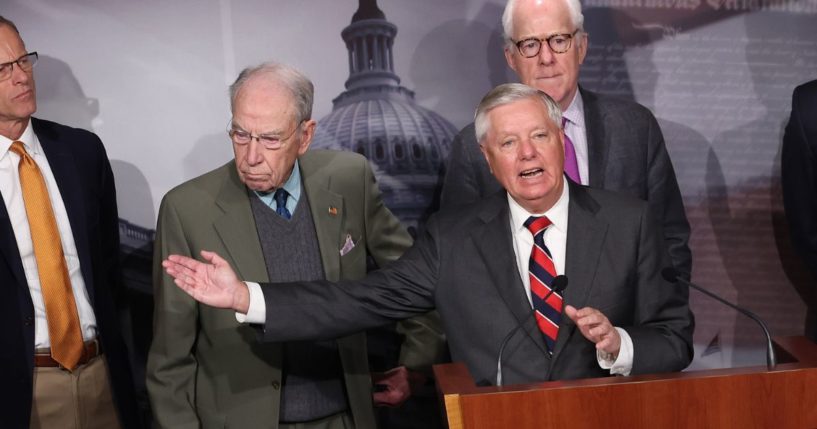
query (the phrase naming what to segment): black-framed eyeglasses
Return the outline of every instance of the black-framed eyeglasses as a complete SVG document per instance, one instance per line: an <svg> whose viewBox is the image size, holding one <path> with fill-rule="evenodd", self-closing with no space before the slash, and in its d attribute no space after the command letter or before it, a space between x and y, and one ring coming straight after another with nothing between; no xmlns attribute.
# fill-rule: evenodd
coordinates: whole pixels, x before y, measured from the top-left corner
<svg viewBox="0 0 817 429"><path fill-rule="evenodd" d="M38 59L38 52L31 52L23 55L13 61L11 61L0 64L0 81L10 78L12 74L14 63L22 70L28 72L32 70Z"/></svg>
<svg viewBox="0 0 817 429"><path fill-rule="evenodd" d="M543 42L546 42L552 52L561 54L567 52L570 48L572 40L580 30L576 29L573 33L555 34L543 39L537 38L528 38L520 41L516 41L515 44L520 54L528 59L539 55Z"/></svg>
<svg viewBox="0 0 817 429"><path fill-rule="evenodd" d="M272 150L277 150L283 148L288 140L299 130L304 121L300 121L288 135L284 136L277 134L267 134L255 135L242 129L231 120L227 128L227 132L234 144L242 146L248 144L254 139L258 141L265 149Z"/></svg>

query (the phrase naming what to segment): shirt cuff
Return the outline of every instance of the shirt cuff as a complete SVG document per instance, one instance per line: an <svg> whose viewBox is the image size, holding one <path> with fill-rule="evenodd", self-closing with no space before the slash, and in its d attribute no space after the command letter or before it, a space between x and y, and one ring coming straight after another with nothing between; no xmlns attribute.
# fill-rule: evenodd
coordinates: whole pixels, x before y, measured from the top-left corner
<svg viewBox="0 0 817 429"><path fill-rule="evenodd" d="M238 312L235 313L236 320L240 323L257 324L264 324L266 320L266 310L265 299L261 288L259 284L255 282L245 282L249 291L249 301L248 312L245 314Z"/></svg>
<svg viewBox="0 0 817 429"><path fill-rule="evenodd" d="M620 337L621 343L619 353L617 359L613 360L611 355L597 350L597 359L599 366L603 369L609 369L611 375L629 375L632 369L633 359L633 345L632 340L628 333L623 328L615 327Z"/></svg>

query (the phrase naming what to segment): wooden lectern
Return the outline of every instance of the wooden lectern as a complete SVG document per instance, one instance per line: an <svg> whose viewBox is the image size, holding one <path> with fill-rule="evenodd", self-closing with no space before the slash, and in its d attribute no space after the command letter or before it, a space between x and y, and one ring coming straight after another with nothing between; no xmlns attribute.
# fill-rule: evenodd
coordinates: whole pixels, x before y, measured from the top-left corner
<svg viewBox="0 0 817 429"><path fill-rule="evenodd" d="M761 428L817 428L817 345L803 337L786 337L774 339L779 364L771 372L764 366L623 377L612 377L497 387L476 387L466 367L459 363L434 366L438 392L444 404L449 429L506 428L512 429L533 428Z"/></svg>

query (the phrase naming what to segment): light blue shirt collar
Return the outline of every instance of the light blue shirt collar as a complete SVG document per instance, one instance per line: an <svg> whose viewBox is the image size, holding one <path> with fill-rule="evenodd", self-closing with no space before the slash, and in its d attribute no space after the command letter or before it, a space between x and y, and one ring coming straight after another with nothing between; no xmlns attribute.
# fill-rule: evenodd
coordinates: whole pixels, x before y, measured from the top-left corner
<svg viewBox="0 0 817 429"><path fill-rule="evenodd" d="M293 215L301 195L301 177L298 159L294 164L293 169L289 177L284 184L282 188L288 192L289 196L286 203L286 209ZM254 191L261 201L267 205L273 210L277 210L277 205L274 199L274 192L262 193Z"/></svg>

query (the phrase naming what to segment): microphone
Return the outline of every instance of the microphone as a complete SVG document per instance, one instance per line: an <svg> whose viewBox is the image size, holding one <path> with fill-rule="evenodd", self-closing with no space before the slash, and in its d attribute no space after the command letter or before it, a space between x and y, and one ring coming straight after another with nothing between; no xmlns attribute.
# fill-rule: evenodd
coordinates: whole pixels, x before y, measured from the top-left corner
<svg viewBox="0 0 817 429"><path fill-rule="evenodd" d="M514 327L506 336L503 340L498 354L497 367L496 386L502 386L502 358L505 347L514 334L532 318L536 313L535 309L534 311L530 312L523 322ZM542 300L547 300L551 294L556 293L561 294L566 288L568 284L568 278L564 275L557 275L554 279L550 287L551 289Z"/></svg>
<svg viewBox="0 0 817 429"><path fill-rule="evenodd" d="M711 292L681 277L679 271L672 267L667 267L662 270L661 274L664 279L672 283L680 282L718 301L736 310L750 318L760 325L766 337L766 358L768 370L773 370L776 365L776 359L774 349L769 331L765 323L754 313L730 302Z"/></svg>

